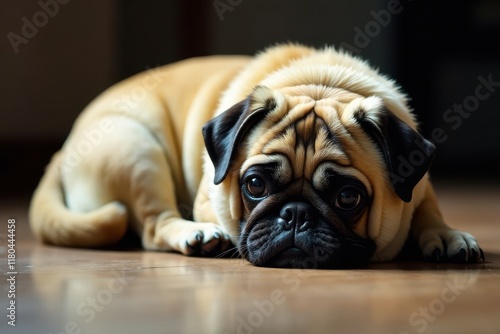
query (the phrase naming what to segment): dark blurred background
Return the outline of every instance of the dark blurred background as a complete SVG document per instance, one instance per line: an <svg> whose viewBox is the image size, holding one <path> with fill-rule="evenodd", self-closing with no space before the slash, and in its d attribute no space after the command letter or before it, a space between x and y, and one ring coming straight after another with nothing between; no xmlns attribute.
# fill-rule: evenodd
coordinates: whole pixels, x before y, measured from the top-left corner
<svg viewBox="0 0 500 334"><path fill-rule="evenodd" d="M438 155L432 170L435 179L452 178L463 180L486 179L497 183L500 166L500 50L500 2L495 0L463 1L378 1L220 0L147 0L139 1L27 0L23 1L1 1L0 6L0 78L2 85L0 92L0 196L28 195L33 191L50 157L62 144L79 112L98 94L112 84L126 77L149 68L190 57L214 54L252 54L276 42L295 41L319 47L329 44L343 47L364 58L397 81L412 98L411 105L417 113L425 134L431 136L433 131L442 131L447 137L438 147Z"/></svg>

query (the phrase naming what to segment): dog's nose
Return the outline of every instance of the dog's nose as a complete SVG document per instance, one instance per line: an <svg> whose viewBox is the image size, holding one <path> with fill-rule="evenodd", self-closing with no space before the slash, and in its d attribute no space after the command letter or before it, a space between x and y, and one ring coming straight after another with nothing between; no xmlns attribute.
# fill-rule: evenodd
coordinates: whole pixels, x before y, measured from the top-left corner
<svg viewBox="0 0 500 334"><path fill-rule="evenodd" d="M285 229L291 229L295 227L300 231L304 231L308 229L312 228L317 224L318 218L313 208L309 204L301 202L292 202L283 206L280 212L281 223L282 223Z"/></svg>

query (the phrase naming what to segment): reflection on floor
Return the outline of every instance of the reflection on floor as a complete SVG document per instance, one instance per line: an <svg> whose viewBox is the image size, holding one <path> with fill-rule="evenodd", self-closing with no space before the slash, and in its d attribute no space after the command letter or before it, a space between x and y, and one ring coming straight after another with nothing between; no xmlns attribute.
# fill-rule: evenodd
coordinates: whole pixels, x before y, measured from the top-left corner
<svg viewBox="0 0 500 334"><path fill-rule="evenodd" d="M0 317L0 333L259 333L500 333L500 207L500 188L489 187L445 186L437 188L444 214L450 225L474 233L486 254L486 263L471 265L443 265L405 262L376 264L363 269L349 270L284 270L253 267L242 259L217 259L189 258L174 254L147 252L139 250L86 250L45 246L34 242L27 227L27 201L3 201L0 206L1 231L0 262L4 273L10 272L7 262L7 223L9 218L16 219L15 299L8 296L9 285L5 279L0 298L4 315ZM16 326L10 327L7 308L10 300L15 300Z"/></svg>

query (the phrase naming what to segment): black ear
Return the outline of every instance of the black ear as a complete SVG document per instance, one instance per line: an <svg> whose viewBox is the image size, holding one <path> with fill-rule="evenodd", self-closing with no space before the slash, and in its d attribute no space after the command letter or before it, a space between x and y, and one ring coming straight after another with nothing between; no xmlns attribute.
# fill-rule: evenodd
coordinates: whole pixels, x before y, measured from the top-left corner
<svg viewBox="0 0 500 334"><path fill-rule="evenodd" d="M360 115L358 120L362 127L365 131L379 147L383 155L394 190L401 199L406 202L411 202L413 189L429 169L435 153L435 145L425 138L388 110L384 109L379 113L379 119L375 121L369 117L364 118Z"/></svg>
<svg viewBox="0 0 500 334"><path fill-rule="evenodd" d="M238 147L248 132L255 124L263 119L269 110L268 106L273 106L272 100L266 100L264 104L255 103L254 94L252 94L244 100L238 103L205 124L202 130L206 148L215 168L214 184L219 184L224 180L228 173Z"/></svg>

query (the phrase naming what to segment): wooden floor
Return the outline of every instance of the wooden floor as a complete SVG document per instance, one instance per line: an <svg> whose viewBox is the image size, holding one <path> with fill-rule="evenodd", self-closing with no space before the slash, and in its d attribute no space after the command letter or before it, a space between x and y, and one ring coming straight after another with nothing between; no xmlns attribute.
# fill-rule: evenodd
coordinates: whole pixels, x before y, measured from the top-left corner
<svg viewBox="0 0 500 334"><path fill-rule="evenodd" d="M27 228L27 200L6 200L0 204L0 260L2 271L7 274L7 219L16 218L16 244L15 285L16 327L8 325L9 286L4 277L0 301L0 333L131 333L138 334L165 333L358 333L500 333L500 186L439 186L438 192L445 216L452 226L467 230L476 236L485 252L486 263L474 265L442 265L426 263L384 263L357 270L302 270L257 268L241 259L220 259L188 258L180 255L132 250L127 251L66 249L41 245L35 242Z"/></svg>

